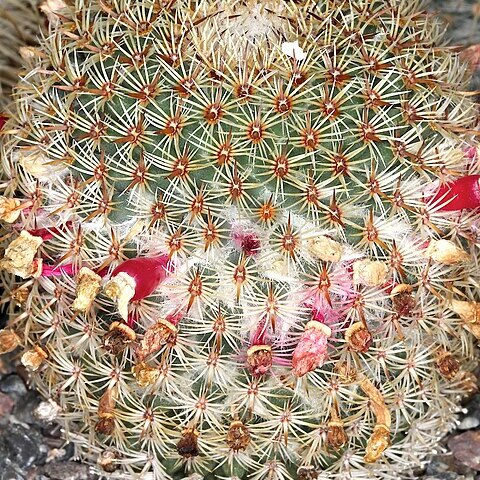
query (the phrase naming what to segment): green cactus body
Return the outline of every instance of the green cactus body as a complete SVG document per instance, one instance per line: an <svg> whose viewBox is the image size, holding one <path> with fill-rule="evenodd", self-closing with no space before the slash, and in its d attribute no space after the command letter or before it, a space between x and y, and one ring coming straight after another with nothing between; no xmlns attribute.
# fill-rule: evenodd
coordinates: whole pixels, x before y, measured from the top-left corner
<svg viewBox="0 0 480 480"><path fill-rule="evenodd" d="M16 118L10 119L2 153L4 189L0 211L10 230L3 240L2 279L11 302L11 321L0 337L3 352L23 344L22 362L31 369L36 388L59 405L67 437L75 442L79 453L114 478L178 479L182 478L276 480L331 478L393 478L419 464L454 422L458 399L474 389L475 337L480 338L475 290L478 286L476 190L478 182L474 136L478 113L467 92L468 74L456 55L441 43L441 26L412 1L181 1L77 0L59 13L41 44L42 54L16 87ZM456 180L471 186L472 201L454 196Z"/></svg>

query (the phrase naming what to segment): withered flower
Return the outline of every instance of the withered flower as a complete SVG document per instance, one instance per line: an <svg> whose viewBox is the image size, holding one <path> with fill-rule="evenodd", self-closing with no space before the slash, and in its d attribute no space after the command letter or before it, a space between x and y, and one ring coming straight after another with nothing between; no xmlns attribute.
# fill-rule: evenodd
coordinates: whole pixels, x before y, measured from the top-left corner
<svg viewBox="0 0 480 480"><path fill-rule="evenodd" d="M178 442L176 447L179 454L185 458L190 458L199 455L198 444L198 440L199 432L194 428L187 428L182 431L182 436Z"/></svg>
<svg viewBox="0 0 480 480"><path fill-rule="evenodd" d="M373 338L372 335L363 322L355 322L349 326L345 333L345 339L349 347L353 351L365 353L369 349L373 342Z"/></svg>
<svg viewBox="0 0 480 480"><path fill-rule="evenodd" d="M124 351L136 338L136 334L129 326L124 323L116 321L111 324L108 332L104 335L103 342L103 348L109 353L114 355L118 355Z"/></svg>
<svg viewBox="0 0 480 480"><path fill-rule="evenodd" d="M230 425L226 440L227 444L232 450L237 451L246 449L250 442L251 438L248 428L239 420L234 420Z"/></svg>
<svg viewBox="0 0 480 480"><path fill-rule="evenodd" d="M255 345L250 347L247 351L247 365L249 370L253 376L261 376L267 373L271 369L272 363L272 351L271 346L267 345Z"/></svg>

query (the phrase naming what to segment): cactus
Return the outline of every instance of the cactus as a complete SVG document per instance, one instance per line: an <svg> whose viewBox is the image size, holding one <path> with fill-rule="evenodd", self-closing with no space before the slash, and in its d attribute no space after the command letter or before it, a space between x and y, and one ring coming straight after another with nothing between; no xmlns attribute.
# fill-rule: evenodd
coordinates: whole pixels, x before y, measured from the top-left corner
<svg viewBox="0 0 480 480"><path fill-rule="evenodd" d="M468 73L455 52L442 43L442 26L415 1L207 0L76 0L60 11L15 92L15 115L6 126L2 151L3 178L0 214L6 229L1 275L11 319L0 335L0 352L19 351L37 389L57 407L67 438L74 441L80 455L114 478L176 479L180 478L237 479L395 478L420 464L453 424L460 399L475 390L476 339L480 338L479 268L477 246L480 167L476 140L478 112L468 92Z"/></svg>

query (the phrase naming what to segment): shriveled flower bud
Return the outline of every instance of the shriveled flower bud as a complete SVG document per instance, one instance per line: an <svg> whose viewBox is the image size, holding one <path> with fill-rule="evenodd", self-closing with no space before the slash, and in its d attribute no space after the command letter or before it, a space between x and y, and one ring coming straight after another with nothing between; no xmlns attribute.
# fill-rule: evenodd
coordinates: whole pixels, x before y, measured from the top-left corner
<svg viewBox="0 0 480 480"><path fill-rule="evenodd" d="M474 373L461 370L458 375L458 383L464 394L468 397L470 397L478 392L479 388L478 379Z"/></svg>
<svg viewBox="0 0 480 480"><path fill-rule="evenodd" d="M392 301L395 312L400 316L409 316L412 312L416 305L415 299L412 295L413 289L411 285L405 284L399 284L392 289L391 294Z"/></svg>
<svg viewBox="0 0 480 480"><path fill-rule="evenodd" d="M103 348L108 352L114 355L118 355L124 351L126 347L136 339L136 335L134 331L127 325L121 322L113 322L110 326L108 331L105 335L103 341Z"/></svg>
<svg viewBox="0 0 480 480"><path fill-rule="evenodd" d="M459 363L450 352L446 351L440 351L437 355L436 365L440 374L446 378L451 379L456 376L460 369L460 365Z"/></svg>
<svg viewBox="0 0 480 480"><path fill-rule="evenodd" d="M112 473L116 471L119 467L118 460L120 458L120 454L115 450L111 448L102 451L97 460L97 465L104 471L108 473Z"/></svg>
<svg viewBox="0 0 480 480"><path fill-rule="evenodd" d="M267 373L270 369L272 365L272 351L271 346L267 345L252 345L247 351L247 364L249 370L253 376L261 376Z"/></svg>
<svg viewBox="0 0 480 480"><path fill-rule="evenodd" d="M333 450L337 450L344 446L347 442L348 438L344 429L343 422L339 420L332 419L327 425L327 429L326 442L328 447Z"/></svg>
<svg viewBox="0 0 480 480"><path fill-rule="evenodd" d="M324 364L327 357L328 340L331 335L331 330L328 326L316 321L311 321L306 324L305 328L295 349L292 356L292 371L298 378Z"/></svg>
<svg viewBox="0 0 480 480"><path fill-rule="evenodd" d="M319 235L315 237L310 239L307 241L308 251L314 258L325 261L337 262L341 259L344 249L343 245L328 237L324 235Z"/></svg>
<svg viewBox="0 0 480 480"><path fill-rule="evenodd" d="M22 355L21 359L21 363L27 368L33 371L36 371L48 357L47 352L38 345L33 348L27 351Z"/></svg>
<svg viewBox="0 0 480 480"><path fill-rule="evenodd" d="M440 240L431 240L427 248L424 253L424 257L430 258L434 261L442 264L451 265L469 260L469 255L465 251L449 240L442 239Z"/></svg>
<svg viewBox="0 0 480 480"><path fill-rule="evenodd" d="M116 402L115 394L112 388L107 388L107 389L102 396L99 401L98 407L97 411L99 419L95 427L95 431L104 435L111 435L115 428L115 424L114 413Z"/></svg>
<svg viewBox="0 0 480 480"><path fill-rule="evenodd" d="M306 466L302 466L297 469L297 480L317 480L319 477L319 472L314 466L310 465L304 465Z"/></svg>
<svg viewBox="0 0 480 480"><path fill-rule="evenodd" d="M2 329L0 332L0 354L5 354L13 351L20 345L21 341L19 337L13 330L9 329Z"/></svg>
<svg viewBox="0 0 480 480"><path fill-rule="evenodd" d="M353 351L365 353L369 349L373 342L373 338L370 332L366 326L363 322L355 322L349 326L345 333L345 339L349 347Z"/></svg>
<svg viewBox="0 0 480 480"><path fill-rule="evenodd" d="M31 292L31 289L27 287L21 286L11 292L11 297L15 302L18 306L24 306Z"/></svg>
<svg viewBox="0 0 480 480"><path fill-rule="evenodd" d="M43 241L40 237L33 236L24 229L17 238L11 242L5 251L4 258L0 260L0 268L8 272L21 277L22 278L27 278L33 276L38 276L41 271L38 263L34 261L39 247Z"/></svg>
<svg viewBox="0 0 480 480"><path fill-rule="evenodd" d="M366 448L366 452L364 457L365 463L373 463L377 461L382 455L385 450L390 446L390 430L386 426L381 424L377 424L374 428L373 432L367 442Z"/></svg>
<svg viewBox="0 0 480 480"><path fill-rule="evenodd" d="M80 268L77 278L76 297L72 305L72 309L78 311L82 311L84 312L90 309L94 300L100 289L101 277L87 267Z"/></svg>
<svg viewBox="0 0 480 480"><path fill-rule="evenodd" d="M361 284L372 287L382 285L386 281L389 270L387 264L383 262L375 260L358 260L353 263L353 280L355 284Z"/></svg>
<svg viewBox="0 0 480 480"><path fill-rule="evenodd" d="M145 363L142 362L137 364L132 368L132 372L137 382L140 387L146 387L153 384L157 381L160 376L160 372L158 368L152 367Z"/></svg>
<svg viewBox="0 0 480 480"><path fill-rule="evenodd" d="M138 348L136 353L140 360L145 358L145 357L158 351L177 334L177 329L173 324L166 320L162 319L158 319L156 323L147 328Z"/></svg>
<svg viewBox="0 0 480 480"><path fill-rule="evenodd" d="M349 365L345 362L339 362L335 364L333 371L338 375L338 377L340 382L345 384L349 384L354 383L357 379L357 371L353 365Z"/></svg>
<svg viewBox="0 0 480 480"><path fill-rule="evenodd" d="M237 420L231 423L227 435L226 442L230 449L237 451L246 449L250 442L251 438L248 428L241 421Z"/></svg>
<svg viewBox="0 0 480 480"><path fill-rule="evenodd" d="M8 223L12 223L16 221L20 215L21 211L20 206L21 202L17 199L0 196L0 220Z"/></svg>
<svg viewBox="0 0 480 480"><path fill-rule="evenodd" d="M198 439L199 433L196 429L192 428L188 428L183 430L181 439L178 442L176 446L178 453L185 458L190 458L199 455L198 444Z"/></svg>

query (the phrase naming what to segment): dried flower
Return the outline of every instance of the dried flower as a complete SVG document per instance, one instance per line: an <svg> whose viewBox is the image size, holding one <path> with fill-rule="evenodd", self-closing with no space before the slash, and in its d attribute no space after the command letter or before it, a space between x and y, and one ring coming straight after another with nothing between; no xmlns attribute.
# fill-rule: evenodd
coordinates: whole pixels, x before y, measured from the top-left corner
<svg viewBox="0 0 480 480"><path fill-rule="evenodd" d="M86 311L90 309L93 302L100 289L101 277L87 267L82 267L77 276L77 280L76 297L72 305L72 309L78 311Z"/></svg>
<svg viewBox="0 0 480 480"><path fill-rule="evenodd" d="M261 376L269 372L272 365L272 351L271 346L267 345L252 345L247 351L247 364L249 370L253 376Z"/></svg>
<svg viewBox="0 0 480 480"><path fill-rule="evenodd" d="M7 223L12 223L16 221L20 215L21 211L20 207L21 203L20 200L13 198L8 198L0 195L0 220L1 220Z"/></svg>
<svg viewBox="0 0 480 480"><path fill-rule="evenodd" d="M412 312L416 305L415 299L412 295L413 289L411 285L403 284L399 284L394 287L391 292L391 296L395 312L400 316L409 316Z"/></svg>
<svg viewBox="0 0 480 480"><path fill-rule="evenodd" d="M449 351L442 350L437 353L436 365L441 375L448 379L452 379L456 376L460 369L460 364Z"/></svg>
<svg viewBox="0 0 480 480"><path fill-rule="evenodd" d="M292 368L293 372L296 376L300 377L322 365L325 361L327 357L328 340L332 334L331 330L328 326L317 321L311 321L306 324L305 329L293 353L292 360Z"/></svg>
<svg viewBox="0 0 480 480"><path fill-rule="evenodd" d="M314 258L325 261L337 262L341 259L344 249L343 245L328 237L324 235L319 235L315 237L310 239L307 241L308 251Z"/></svg>
<svg viewBox="0 0 480 480"><path fill-rule="evenodd" d="M188 428L183 430L181 439L178 442L176 447L178 454L186 458L194 457L199 455L198 444L198 440L199 432L194 428Z"/></svg>
<svg viewBox="0 0 480 480"><path fill-rule="evenodd" d="M326 442L328 447L333 450L337 450L344 446L347 442L348 438L344 429L344 425L342 421L338 419L333 419L328 422L327 427L327 431Z"/></svg>
<svg viewBox="0 0 480 480"><path fill-rule="evenodd" d="M113 322L110 326L108 331L105 335L103 341L103 348L108 352L114 355L118 355L124 351L126 347L136 339L136 335L134 331L127 325L121 322Z"/></svg>
<svg viewBox="0 0 480 480"><path fill-rule="evenodd" d="M386 281L389 270L387 264L383 262L375 260L358 260L353 263L353 280L355 284L361 284L372 287L382 285Z"/></svg>
<svg viewBox="0 0 480 480"><path fill-rule="evenodd" d="M0 354L3 354L11 352L17 348L20 345L21 341L19 337L13 330L9 329L0 330Z"/></svg>
<svg viewBox="0 0 480 480"><path fill-rule="evenodd" d="M431 258L433 261L447 265L451 265L469 260L469 255L465 251L449 240L442 239L440 240L431 240L424 254L427 258Z"/></svg>
<svg viewBox="0 0 480 480"><path fill-rule="evenodd" d="M116 402L116 396L114 390L108 387L100 399L98 405L97 413L98 413L99 420L96 424L95 431L104 435L110 435L113 433L115 426L115 421L114 414Z"/></svg>
<svg viewBox="0 0 480 480"><path fill-rule="evenodd" d="M176 327L168 321L160 318L155 324L147 328L138 348L136 353L139 359L143 359L147 356L158 351L168 342L173 338L175 338L177 331Z"/></svg>
<svg viewBox="0 0 480 480"><path fill-rule="evenodd" d="M348 327L345 333L345 340L349 347L353 351L365 353L369 349L373 342L373 338L372 335L365 324L362 322L355 322Z"/></svg>
<svg viewBox="0 0 480 480"><path fill-rule="evenodd" d="M5 252L4 258L0 260L0 268L15 275L25 278L39 275L41 271L41 267L39 263L34 261L38 249L43 242L40 237L33 236L25 230L22 230L17 238L10 243Z"/></svg>
<svg viewBox="0 0 480 480"><path fill-rule="evenodd" d="M132 372L137 382L140 387L146 387L153 384L157 381L160 376L160 372L158 368L152 367L145 363L142 362L137 364L132 368Z"/></svg>
<svg viewBox="0 0 480 480"><path fill-rule="evenodd" d="M48 357L47 352L41 347L37 345L33 348L27 351L22 355L21 359L21 363L27 368L33 371L36 371Z"/></svg>
<svg viewBox="0 0 480 480"><path fill-rule="evenodd" d="M241 421L238 420L231 422L227 436L226 440L228 447L234 451L245 450L250 443L251 437L248 428Z"/></svg>

